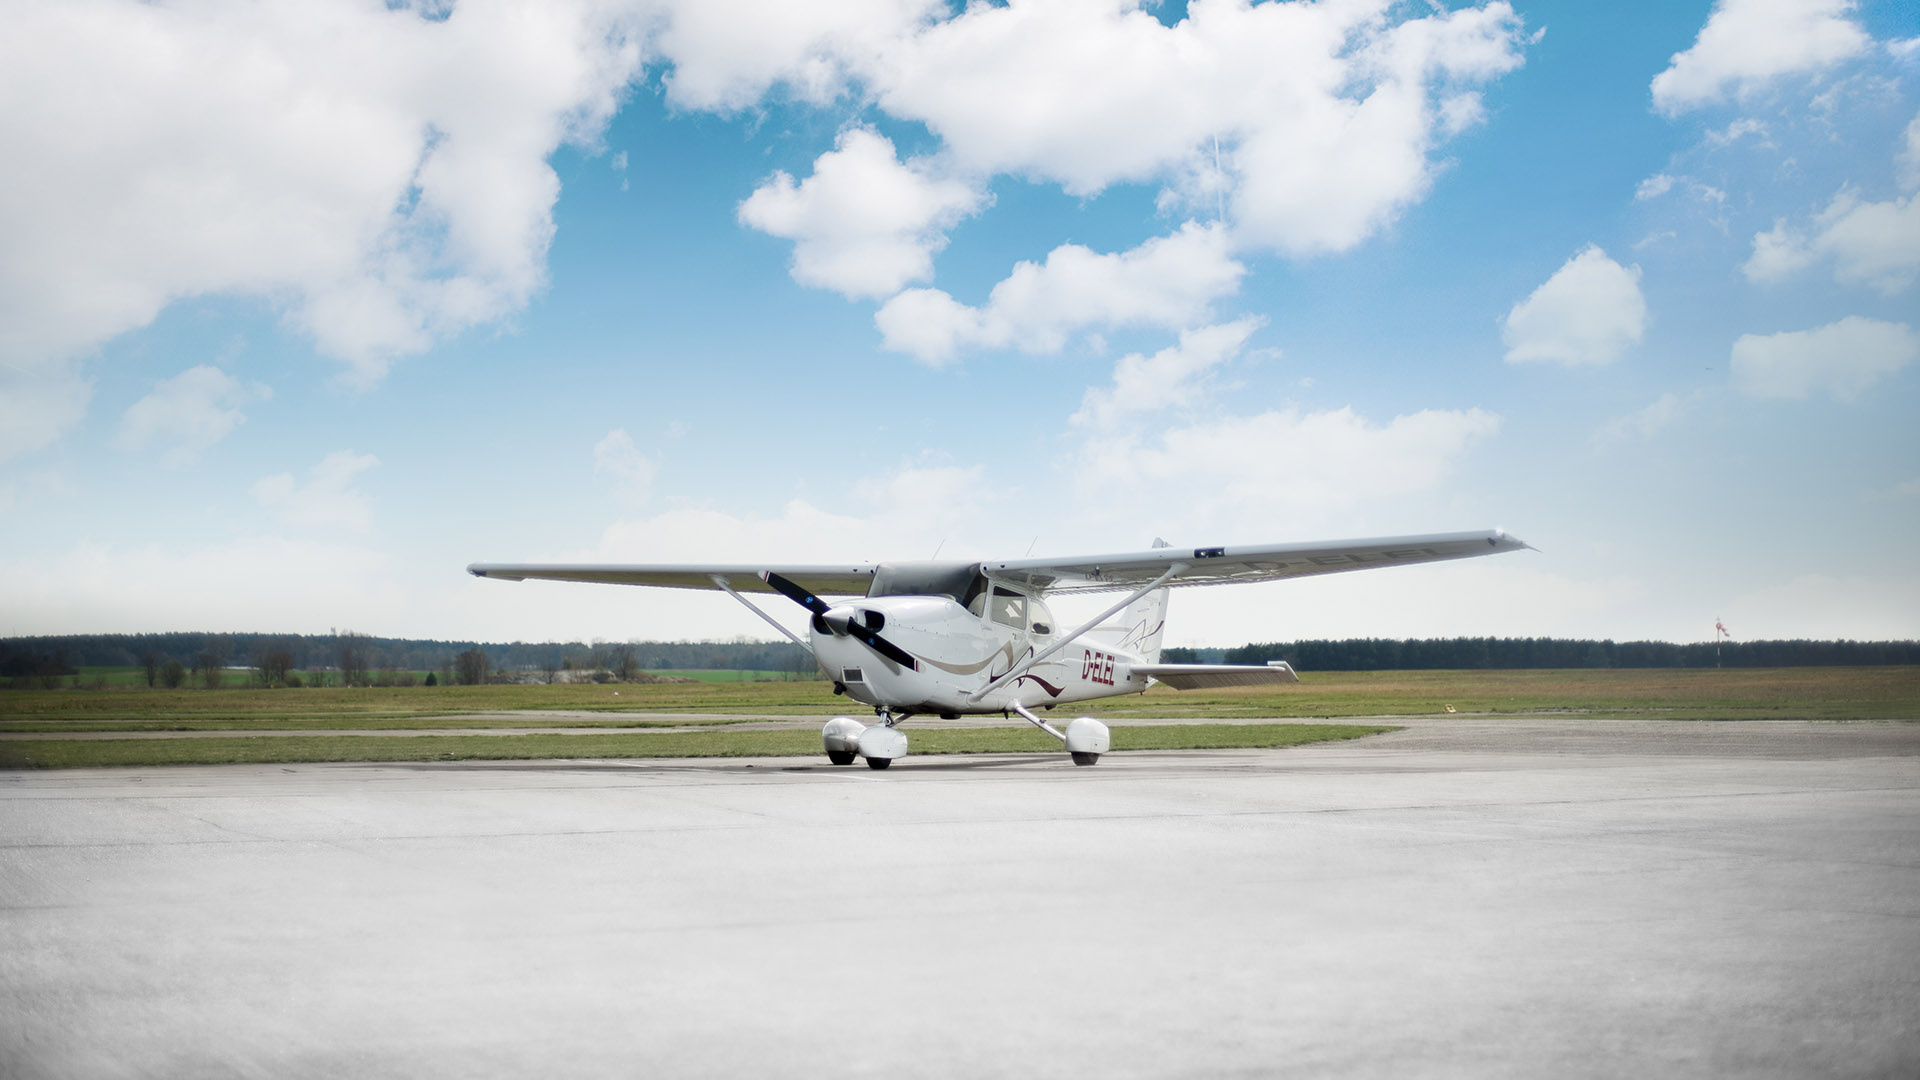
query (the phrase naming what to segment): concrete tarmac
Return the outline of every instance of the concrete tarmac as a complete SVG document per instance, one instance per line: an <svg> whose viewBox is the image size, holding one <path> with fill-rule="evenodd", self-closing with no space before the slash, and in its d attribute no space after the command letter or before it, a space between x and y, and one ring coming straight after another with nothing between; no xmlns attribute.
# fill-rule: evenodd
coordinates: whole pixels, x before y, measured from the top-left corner
<svg viewBox="0 0 1920 1080"><path fill-rule="evenodd" d="M1910 1077L1920 1074L1920 724L1640 723L1554 718L1427 721L1376 739L1282 750L1116 754L1085 770L1050 756L909 757L884 773L799 759L254 766L0 773L0 1076L430 1076L1613 1076Z"/></svg>

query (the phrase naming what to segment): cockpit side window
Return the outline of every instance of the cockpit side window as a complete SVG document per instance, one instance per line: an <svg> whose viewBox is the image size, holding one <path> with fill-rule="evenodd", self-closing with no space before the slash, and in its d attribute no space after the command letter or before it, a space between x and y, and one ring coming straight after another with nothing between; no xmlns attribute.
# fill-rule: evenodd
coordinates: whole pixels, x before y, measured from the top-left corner
<svg viewBox="0 0 1920 1080"><path fill-rule="evenodd" d="M1029 599L1028 610L1031 632L1036 637L1050 636L1053 632L1053 617L1047 605L1040 598Z"/></svg>
<svg viewBox="0 0 1920 1080"><path fill-rule="evenodd" d="M992 621L1022 631L1027 627L1027 598L1023 595L995 585L991 591L991 598L989 604L989 615Z"/></svg>

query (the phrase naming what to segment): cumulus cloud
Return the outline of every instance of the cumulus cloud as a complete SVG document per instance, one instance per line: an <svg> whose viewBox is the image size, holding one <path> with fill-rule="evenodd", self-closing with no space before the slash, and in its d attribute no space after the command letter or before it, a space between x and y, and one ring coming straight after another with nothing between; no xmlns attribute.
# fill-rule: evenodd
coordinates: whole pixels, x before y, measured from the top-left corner
<svg viewBox="0 0 1920 1080"><path fill-rule="evenodd" d="M1896 164L1901 185L1909 191L1920 187L1920 114L1917 114L1905 129L1902 146L1896 157Z"/></svg>
<svg viewBox="0 0 1920 1080"><path fill-rule="evenodd" d="M1264 323L1262 319L1248 318L1226 324L1182 332L1177 344L1151 355L1129 354L1116 363L1112 387L1089 387L1079 411L1071 418L1072 425L1108 429L1136 415L1189 405L1204 392L1206 376L1220 365L1238 356L1249 336Z"/></svg>
<svg viewBox="0 0 1920 1080"><path fill-rule="evenodd" d="M92 382L79 374L71 363L57 360L38 362L0 356L0 464L47 446L83 417L92 392Z"/></svg>
<svg viewBox="0 0 1920 1080"><path fill-rule="evenodd" d="M1773 229L1754 235L1751 255L1741 267L1742 273L1752 282L1771 283L1783 280L1803 270L1813 261L1804 236L1790 226L1785 218L1775 219Z"/></svg>
<svg viewBox="0 0 1920 1080"><path fill-rule="evenodd" d="M962 180L940 177L926 159L900 163L892 141L868 129L856 128L841 133L835 149L817 158L812 176L798 183L786 172L777 172L740 205L738 215L742 224L795 241L792 277L801 284L835 290L853 298L890 296L908 283L932 277L932 255L946 245L945 231L981 206L985 192Z"/></svg>
<svg viewBox="0 0 1920 1080"><path fill-rule="evenodd" d="M1648 321L1646 304L1639 287L1640 269L1622 267L1597 246L1589 246L1572 258L1506 316L1503 337L1510 348L1504 357L1509 363L1548 362L1569 366L1612 363L1627 347L1640 342Z"/></svg>
<svg viewBox="0 0 1920 1080"><path fill-rule="evenodd" d="M372 525L372 506L367 496L351 486L356 476L380 463L374 455L344 450L330 453L311 469L305 482L298 482L290 472L264 477L253 486L252 493L259 504L275 513L282 522L293 527L364 532Z"/></svg>
<svg viewBox="0 0 1920 1080"><path fill-rule="evenodd" d="M978 537L982 522L1006 517L1008 490L987 484L982 467L920 462L843 485L847 496L828 508L804 499L792 499L775 513L739 514L713 507L679 507L609 525L593 548L558 555L564 561L722 562L768 560L787 563L871 562L928 557L948 539ZM943 557L964 557L973 550L963 542L943 549Z"/></svg>
<svg viewBox="0 0 1920 1080"><path fill-rule="evenodd" d="M1718 0L1692 47L1673 56L1669 67L1654 78L1650 86L1655 107L1670 115L1724 100L1730 94L1742 94L1767 81L1785 75L1818 72L1867 51L1872 39L1849 17L1855 6L1854 0Z"/></svg>
<svg viewBox="0 0 1920 1080"><path fill-rule="evenodd" d="M438 337L515 312L542 284L558 183L545 158L563 141L593 138L640 61L619 12L588 0L548 4L477 3L426 13L405 5L326 3L262 6L230 0L186 4L77 0L13 10L0 45L0 96L23 104L0 113L0 315L0 354L43 363L73 355L148 322L168 303L186 297L233 292L268 298L362 383L377 380L394 357L427 348Z"/></svg>
<svg viewBox="0 0 1920 1080"><path fill-rule="evenodd" d="M139 450L161 443L168 447L162 460L171 465L183 464L225 437L245 419L241 407L253 401L271 397L271 390L260 383L244 384L212 365L197 365L163 381L124 413L116 443L124 449Z"/></svg>
<svg viewBox="0 0 1920 1080"><path fill-rule="evenodd" d="M1091 195L1117 183L1159 181L1212 210L1219 193L1213 185L1186 182L1212 176L1216 142L1241 240L1294 255L1343 250L1361 242L1425 192L1433 168L1429 155L1439 142L1478 121L1482 113L1472 88L1520 65L1521 22L1505 2L1395 22L1382 4L1247 4L1230 0L1196 0L1174 27L1120 0L1072 0L1066 2L975 5L876 54L865 76L881 107L895 116L921 122L941 138L959 166L979 175L1005 173L1060 183L1070 194Z"/></svg>
<svg viewBox="0 0 1920 1080"><path fill-rule="evenodd" d="M1855 316L1851 316L1813 330L1742 336L1733 345L1731 363L1734 383L1743 393L1759 398L1800 399L1822 391L1841 401L1851 401L1881 379L1911 364L1920 354L1920 337L1906 325Z"/></svg>
<svg viewBox="0 0 1920 1080"><path fill-rule="evenodd" d="M1434 489L1451 473L1466 449L1498 432L1500 417L1482 410L1423 410L1378 424L1348 407L1324 412L1285 408L1248 415L1209 418L1136 438L1107 433L1089 446L1076 476L1130 487L1179 492L1200 519L1218 515L1223 508L1284 504L1290 517L1305 518L1343 510L1371 501Z"/></svg>
<svg viewBox="0 0 1920 1080"><path fill-rule="evenodd" d="M639 452L628 432L624 428L612 430L595 445L593 452L595 474L610 480L615 497L623 502L640 505L648 501L658 466L655 461Z"/></svg>
<svg viewBox="0 0 1920 1080"><path fill-rule="evenodd" d="M1604 424L1596 433L1596 441L1602 443L1649 439L1669 428L1685 415L1687 402L1677 394L1669 392L1663 394L1648 406Z"/></svg>
<svg viewBox="0 0 1920 1080"><path fill-rule="evenodd" d="M838 0L834 3L795 3L790 0L683 0L660 5L656 47L673 65L664 79L670 101L685 108L732 112L750 107L777 86L784 86L805 102L824 105L847 90L859 67L912 34L947 6L938 0Z"/></svg>
<svg viewBox="0 0 1920 1080"><path fill-rule="evenodd" d="M1644 201L1657 198L1669 192L1675 183L1675 177L1663 172L1647 178L1636 187L1635 201Z"/></svg>
<svg viewBox="0 0 1920 1080"><path fill-rule="evenodd" d="M1763 283L1780 282L1820 260L1832 260L1835 279L1843 283L1865 285L1890 296L1909 287L1920 273L1920 196L1911 195L1882 202L1863 202L1852 191L1842 191L1804 232L1779 218L1772 229L1754 236L1752 254L1741 269L1750 280Z"/></svg>
<svg viewBox="0 0 1920 1080"><path fill-rule="evenodd" d="M197 548L158 544L110 545L84 540L49 556L15 558L12 573L0 577L0 610L43 633L95 633L103 626L131 632L165 632L182 625L184 619L220 627L266 627L324 633L328 626L377 625L386 633L432 635L445 623L422 613L445 611L444 604L426 601L418 591L423 575L398 573L392 555L355 544L274 536L245 536ZM209 583L239 583L238 587L210 587Z"/></svg>
<svg viewBox="0 0 1920 1080"><path fill-rule="evenodd" d="M936 289L909 289L883 305L874 318L888 348L936 366L951 361L959 349L1013 347L1029 353L1059 352L1073 333L1090 328L1149 326L1177 329L1202 319L1212 302L1235 291L1246 268L1232 256L1226 231L1220 227L1189 223L1172 235L1152 239L1130 251L1102 254L1072 243L1055 248L1042 263L1024 261L992 289L986 304L975 309Z"/></svg>

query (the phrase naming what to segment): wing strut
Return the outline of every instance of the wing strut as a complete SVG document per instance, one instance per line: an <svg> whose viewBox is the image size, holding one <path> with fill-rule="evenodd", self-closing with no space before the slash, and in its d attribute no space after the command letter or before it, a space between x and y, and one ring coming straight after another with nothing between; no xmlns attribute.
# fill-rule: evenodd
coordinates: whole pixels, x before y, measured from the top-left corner
<svg viewBox="0 0 1920 1080"><path fill-rule="evenodd" d="M803 640L733 589L725 575L714 574L709 576L715 585L738 601L812 656L813 652L809 642Z"/></svg>
<svg viewBox="0 0 1920 1080"><path fill-rule="evenodd" d="M1165 572L1148 584L1136 590L1077 628L1051 646L1010 669L968 697L968 703L977 702L994 689L1023 673L1043 660L1064 648L1111 616L1189 568L1189 563L1175 562L1168 566Z"/></svg>

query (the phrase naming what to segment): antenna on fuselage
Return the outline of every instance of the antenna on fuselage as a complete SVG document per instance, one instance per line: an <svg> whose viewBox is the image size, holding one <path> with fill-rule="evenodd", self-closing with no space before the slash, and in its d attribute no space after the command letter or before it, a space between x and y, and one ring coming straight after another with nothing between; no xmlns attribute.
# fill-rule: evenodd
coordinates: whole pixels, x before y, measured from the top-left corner
<svg viewBox="0 0 1920 1080"><path fill-rule="evenodd" d="M936 547L929 561L937 560L940 550L944 547L945 539L943 539Z"/></svg>
<svg viewBox="0 0 1920 1080"><path fill-rule="evenodd" d="M1035 537L1029 546L1024 557L1030 556L1033 549L1037 544L1038 535L1037 537L1037 533Z"/></svg>

